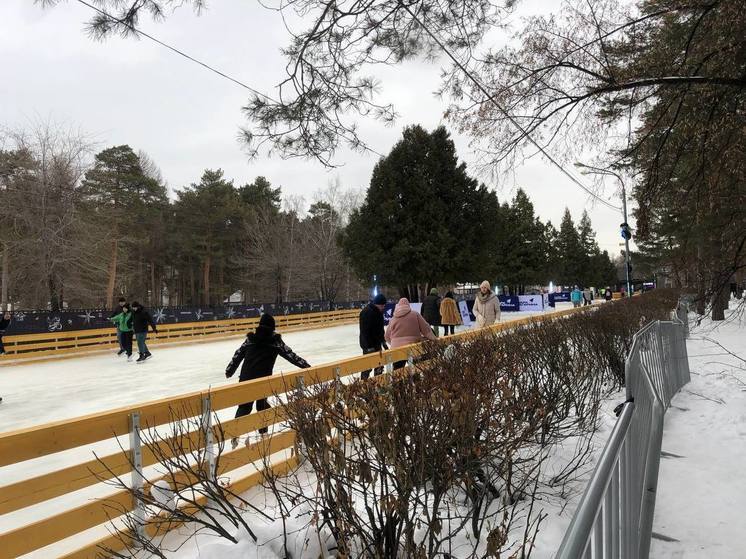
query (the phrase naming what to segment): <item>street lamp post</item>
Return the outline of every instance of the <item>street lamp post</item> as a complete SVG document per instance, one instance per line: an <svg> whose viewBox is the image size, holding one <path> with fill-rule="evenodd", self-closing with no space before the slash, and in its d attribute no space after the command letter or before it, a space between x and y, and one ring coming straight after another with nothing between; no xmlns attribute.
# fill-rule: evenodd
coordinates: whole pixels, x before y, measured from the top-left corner
<svg viewBox="0 0 746 559"><path fill-rule="evenodd" d="M628 218L627 209L626 190L624 181L618 173L610 170L591 166L576 162L575 166L582 169L581 174L587 175L592 174L611 176L615 177L619 181L621 188L622 207L623 217L623 236L625 243L625 265L626 287L627 296L631 298L630 259L629 242L630 236L628 228Z"/></svg>

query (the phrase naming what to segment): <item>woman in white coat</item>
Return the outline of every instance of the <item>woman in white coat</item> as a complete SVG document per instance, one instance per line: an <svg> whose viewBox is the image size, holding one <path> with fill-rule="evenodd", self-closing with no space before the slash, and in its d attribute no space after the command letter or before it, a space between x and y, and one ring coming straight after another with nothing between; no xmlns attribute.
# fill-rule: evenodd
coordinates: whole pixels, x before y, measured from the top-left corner
<svg viewBox="0 0 746 559"><path fill-rule="evenodd" d="M485 280L480 284L480 290L477 294L472 311L476 318L477 324L480 328L492 325L500 321L500 305L498 297L493 293L489 282Z"/></svg>

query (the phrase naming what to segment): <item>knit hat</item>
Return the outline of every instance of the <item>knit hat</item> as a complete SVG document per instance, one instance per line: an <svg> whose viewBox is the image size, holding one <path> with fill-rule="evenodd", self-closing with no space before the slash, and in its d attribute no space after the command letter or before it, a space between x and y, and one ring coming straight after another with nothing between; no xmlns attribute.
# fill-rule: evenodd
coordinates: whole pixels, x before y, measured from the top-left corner
<svg viewBox="0 0 746 559"><path fill-rule="evenodd" d="M430 293L430 295L438 295L438 291L437 288L431 288Z"/></svg>
<svg viewBox="0 0 746 559"><path fill-rule="evenodd" d="M261 315L259 323L259 327L266 328L273 331L275 330L275 320L273 316L269 314L265 313Z"/></svg>
<svg viewBox="0 0 746 559"><path fill-rule="evenodd" d="M372 301L374 305L385 305L387 302L385 295L379 293L374 297L373 301Z"/></svg>
<svg viewBox="0 0 746 559"><path fill-rule="evenodd" d="M489 290L491 290L491 286L489 282L486 280L480 284L480 288L484 288L485 287Z"/></svg>

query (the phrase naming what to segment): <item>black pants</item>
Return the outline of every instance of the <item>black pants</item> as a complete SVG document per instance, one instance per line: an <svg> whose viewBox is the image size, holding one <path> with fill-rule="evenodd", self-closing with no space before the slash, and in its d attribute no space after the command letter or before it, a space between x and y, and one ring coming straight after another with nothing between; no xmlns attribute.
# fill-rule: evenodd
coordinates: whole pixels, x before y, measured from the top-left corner
<svg viewBox="0 0 746 559"><path fill-rule="evenodd" d="M121 349L125 351L127 356L129 357L132 355L133 339L133 331L127 332L120 332L121 340Z"/></svg>
<svg viewBox="0 0 746 559"><path fill-rule="evenodd" d="M0 354L4 353L5 351L5 349L3 343L3 336L4 335L0 334Z"/></svg>
<svg viewBox="0 0 746 559"><path fill-rule="evenodd" d="M439 337L439 325L434 325L432 324L430 325L433 332L436 337Z"/></svg>
<svg viewBox="0 0 746 559"><path fill-rule="evenodd" d="M374 353L381 351L381 347L377 348L371 348L363 349L363 355ZM369 378L370 373L373 369L369 369L361 372L361 379L365 379ZM374 369L374 376L378 376L382 374L384 369L382 366L379 366Z"/></svg>
<svg viewBox="0 0 746 559"><path fill-rule="evenodd" d="M404 368L407 364L407 361L405 360L401 360L403 361L397 361L393 363L393 369L395 370Z"/></svg>
<svg viewBox="0 0 746 559"><path fill-rule="evenodd" d="M455 325L443 325L444 331L444 335L451 335L455 334Z"/></svg>
<svg viewBox="0 0 746 559"><path fill-rule="evenodd" d="M235 417L236 418L242 417L251 413L253 408L254 402L243 403L239 405L236 412ZM261 399L256 401L257 406L257 412L263 411L271 408L271 407L266 399ZM259 433L268 433L268 427L263 427L259 429Z"/></svg>

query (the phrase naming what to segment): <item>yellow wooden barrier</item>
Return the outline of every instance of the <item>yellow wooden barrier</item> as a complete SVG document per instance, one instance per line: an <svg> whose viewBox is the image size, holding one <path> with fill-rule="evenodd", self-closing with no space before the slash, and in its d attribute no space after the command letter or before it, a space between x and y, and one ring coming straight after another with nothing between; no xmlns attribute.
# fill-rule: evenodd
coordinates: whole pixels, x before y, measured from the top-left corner
<svg viewBox="0 0 746 559"><path fill-rule="evenodd" d="M209 396L211 412L267 397L283 395L294 389L301 383L305 386L321 383L417 355L420 345L414 345L347 359L329 364L218 388L208 392L194 392L72 419L0 434L0 467L32 459L129 434L131 414L138 412L143 430L169 424L177 419L200 416L204 397ZM132 470L127 455L119 452L0 487L0 516L99 483L104 479L127 474ZM112 510L104 505L115 506L119 515L132 509L132 500L128 491L121 490L113 495L94 500L0 535L0 559L9 559L41 548L108 521ZM225 453L221 459L220 474L254 463L261 458L293 447L296 435L288 431L281 431L262 443L265 447L255 446ZM282 409L271 409L224 422L220 428L226 439L283 421ZM101 546L121 549L122 543L117 536L109 536L65 556L72 559L94 557ZM501 331L585 310L578 308L503 323L490 327L494 331ZM262 481L260 471L234 481L230 487L237 494ZM271 466L277 472L288 472L297 463L297 457L293 456ZM184 440L188 446L198 447L204 438L198 430L185 435ZM157 464L157 456L144 444L143 449L143 467ZM462 339L479 335L485 331L471 330L448 339ZM163 440L159 448L171 457L168 442ZM219 441L222 432L214 428L215 442ZM290 315L284 324L295 324ZM239 327L245 332L246 323L242 322ZM314 320L306 316L306 322Z"/></svg>
<svg viewBox="0 0 746 559"><path fill-rule="evenodd" d="M117 346L115 328L109 328L4 336L6 355L0 358L0 363L6 360L59 356L76 356L80 354L106 350ZM158 325L158 334L148 333L148 344L159 345L188 341L193 343L195 338L206 341L243 335L259 323L256 318L179 323ZM360 309L345 310L291 315L280 315L275 317L278 330L282 332L296 331L313 327L347 324L356 322Z"/></svg>

